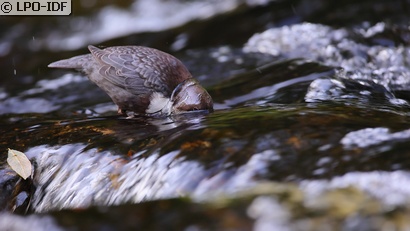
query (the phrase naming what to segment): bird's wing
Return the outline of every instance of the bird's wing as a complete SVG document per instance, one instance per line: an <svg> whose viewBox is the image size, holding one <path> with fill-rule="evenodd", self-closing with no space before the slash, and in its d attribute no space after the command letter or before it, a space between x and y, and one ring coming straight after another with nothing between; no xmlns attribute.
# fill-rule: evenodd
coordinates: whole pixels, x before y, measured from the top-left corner
<svg viewBox="0 0 410 231"><path fill-rule="evenodd" d="M191 77L190 73L181 62L174 57L170 55L155 49L144 47L135 46L119 47L111 47L104 49L100 49L93 46L89 46L89 50L96 60L101 64L100 73L109 82L126 90L135 95L146 94L152 92L160 92L165 95L170 96L174 88L181 82L186 79Z"/></svg>

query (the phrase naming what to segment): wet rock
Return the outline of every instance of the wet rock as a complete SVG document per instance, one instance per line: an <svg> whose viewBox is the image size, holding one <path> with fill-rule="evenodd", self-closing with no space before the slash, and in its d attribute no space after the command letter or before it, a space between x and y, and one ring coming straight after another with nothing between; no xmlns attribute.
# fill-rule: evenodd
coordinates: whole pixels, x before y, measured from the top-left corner
<svg viewBox="0 0 410 231"><path fill-rule="evenodd" d="M0 210L2 211L7 210L11 210L13 198L13 192L16 187L18 179L19 179L16 173L9 169L3 169L0 171L1 175L1 182L0 186L1 190L0 201Z"/></svg>

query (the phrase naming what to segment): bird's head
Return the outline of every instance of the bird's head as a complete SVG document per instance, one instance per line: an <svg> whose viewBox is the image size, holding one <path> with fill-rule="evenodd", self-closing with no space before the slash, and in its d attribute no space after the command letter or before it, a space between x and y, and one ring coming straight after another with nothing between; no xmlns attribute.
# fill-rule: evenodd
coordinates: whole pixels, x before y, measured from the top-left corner
<svg viewBox="0 0 410 231"><path fill-rule="evenodd" d="M192 111L198 111L200 110L212 112L213 110L213 102L211 97L207 91L194 79L187 79L181 83L176 87L172 93L171 97L172 107L172 114L177 114Z"/></svg>

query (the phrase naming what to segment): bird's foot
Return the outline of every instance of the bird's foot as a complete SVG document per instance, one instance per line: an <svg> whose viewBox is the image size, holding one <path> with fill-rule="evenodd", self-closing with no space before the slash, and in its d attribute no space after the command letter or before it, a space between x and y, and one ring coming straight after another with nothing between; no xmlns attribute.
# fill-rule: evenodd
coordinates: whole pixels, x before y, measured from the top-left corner
<svg viewBox="0 0 410 231"><path fill-rule="evenodd" d="M130 119L135 118L135 113L133 112L129 112L123 109L119 108L118 107L118 111L117 111L119 115L124 116L127 118L125 119Z"/></svg>

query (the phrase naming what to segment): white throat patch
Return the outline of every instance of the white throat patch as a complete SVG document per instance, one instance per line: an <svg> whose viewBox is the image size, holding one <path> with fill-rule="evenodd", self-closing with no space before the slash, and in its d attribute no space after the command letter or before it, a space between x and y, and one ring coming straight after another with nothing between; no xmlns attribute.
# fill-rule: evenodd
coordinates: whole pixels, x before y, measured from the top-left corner
<svg viewBox="0 0 410 231"><path fill-rule="evenodd" d="M146 111L147 114L157 113L159 112L165 114L170 114L172 105L172 103L170 100L170 98L165 97L162 93L156 92L155 92L151 95L150 99L150 103Z"/></svg>

